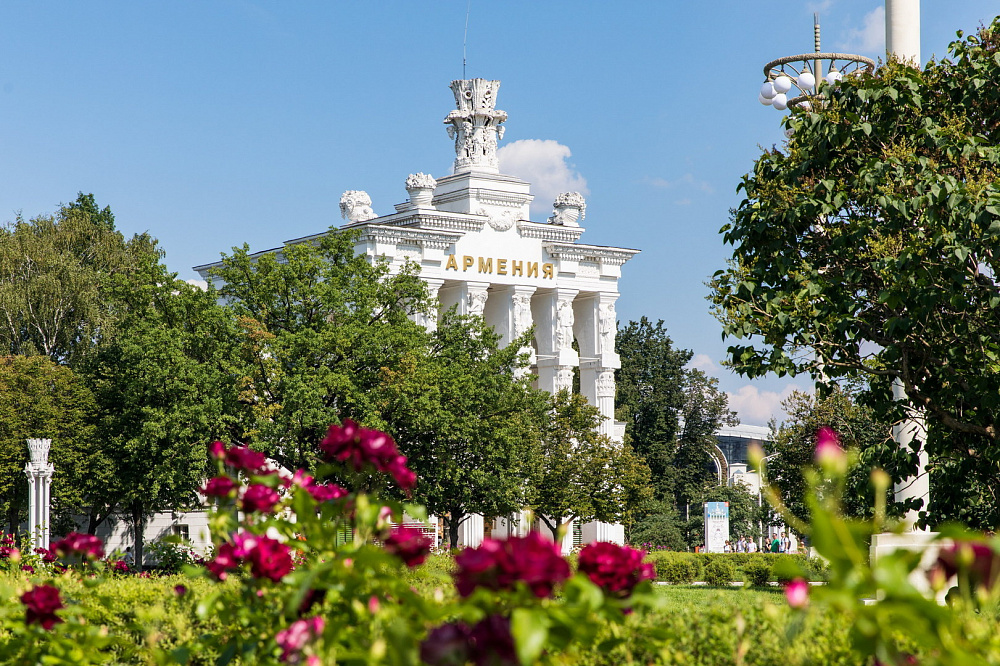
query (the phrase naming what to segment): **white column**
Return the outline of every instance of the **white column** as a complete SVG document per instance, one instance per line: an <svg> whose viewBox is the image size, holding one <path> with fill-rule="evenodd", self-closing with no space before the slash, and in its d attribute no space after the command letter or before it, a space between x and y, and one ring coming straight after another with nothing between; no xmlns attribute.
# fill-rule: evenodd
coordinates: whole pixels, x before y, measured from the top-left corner
<svg viewBox="0 0 1000 666"><path fill-rule="evenodd" d="M928 509L930 499L929 478L927 470L928 460L926 449L926 428L924 418L920 411L906 407L907 417L892 428L893 439L900 450L911 451L914 440L919 443L917 472L914 476L909 477L894 485L894 495L897 503L915 498L923 501L923 510ZM893 381L893 396L896 401L906 401L906 393L899 379ZM907 530L914 530L918 515L917 511L909 510L903 518Z"/></svg>
<svg viewBox="0 0 1000 666"><path fill-rule="evenodd" d="M576 335L580 349L580 392L598 409L604 418L600 427L600 433L615 439L614 403L615 397L614 370L620 367L620 359L614 349L617 326L616 314L614 304L619 294L612 292L601 292L592 294L581 295L575 302L576 320Z"/></svg>
<svg viewBox="0 0 1000 666"><path fill-rule="evenodd" d="M435 310L427 313L416 313L414 317L414 321L424 326L428 331L432 331L436 330L438 321L438 314ZM444 283L444 279L434 278L422 278L427 285L429 295L431 299L437 300L439 297L439 291ZM435 303L434 307L437 307Z"/></svg>
<svg viewBox="0 0 1000 666"><path fill-rule="evenodd" d="M473 315L484 316L490 282L461 282L452 284L446 284L439 288L438 294L441 310L444 311L455 306L459 315Z"/></svg>
<svg viewBox="0 0 1000 666"><path fill-rule="evenodd" d="M907 61L917 67L921 67L920 50L920 5L919 0L885 0L885 19L886 49L888 54L893 55L903 61Z"/></svg>
<svg viewBox="0 0 1000 666"><path fill-rule="evenodd" d="M540 291L532 301L532 315L534 319L538 349L537 363L539 388L554 393L564 388L572 391L573 368L579 365L579 354L572 348L575 320L573 301L579 290L562 288L555 288L548 290Z"/></svg>
<svg viewBox="0 0 1000 666"><path fill-rule="evenodd" d="M459 545L467 547L477 547L482 543L484 536L484 521L483 516L476 514L472 514L463 521L459 528Z"/></svg>
<svg viewBox="0 0 1000 666"><path fill-rule="evenodd" d="M49 544L50 485L55 466L48 462L48 455L51 443L50 439L28 439L29 461L24 469L29 485L29 534L35 547L48 548Z"/></svg>

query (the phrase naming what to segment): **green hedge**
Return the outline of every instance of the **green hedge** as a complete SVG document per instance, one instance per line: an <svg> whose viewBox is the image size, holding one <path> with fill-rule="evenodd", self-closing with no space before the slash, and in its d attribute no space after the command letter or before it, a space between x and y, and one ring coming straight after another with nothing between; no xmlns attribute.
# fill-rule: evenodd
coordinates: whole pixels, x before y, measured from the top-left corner
<svg viewBox="0 0 1000 666"><path fill-rule="evenodd" d="M707 581L709 565L715 562L725 562L713 567L713 571L732 570L732 581L746 581L753 585L761 585L770 581L781 582L799 577L814 581L826 581L827 568L821 560L800 554L742 553L709 554L705 553L696 554L670 551L656 551L647 555L646 561L654 563L657 573L657 580L677 584L686 584L695 581Z"/></svg>

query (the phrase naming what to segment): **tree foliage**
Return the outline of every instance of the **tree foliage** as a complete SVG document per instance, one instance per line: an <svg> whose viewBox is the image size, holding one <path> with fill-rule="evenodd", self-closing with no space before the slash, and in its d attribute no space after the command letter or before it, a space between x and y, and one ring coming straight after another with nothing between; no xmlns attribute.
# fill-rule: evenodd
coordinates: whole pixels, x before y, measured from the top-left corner
<svg viewBox="0 0 1000 666"><path fill-rule="evenodd" d="M499 348L499 336L478 317L459 316L447 312L428 339L427 347L403 358L402 362L382 368L380 384L375 392L371 422L392 432L419 480L413 496L432 513L445 518L452 547L457 547L460 525L474 513L490 519L518 512L527 504L530 490L528 480L536 463L539 433L548 403L545 394L530 387L533 377L520 371L525 363L519 352L527 338Z"/></svg>
<svg viewBox="0 0 1000 666"><path fill-rule="evenodd" d="M205 478L207 444L216 439L227 439L233 434L237 389L231 359L236 349L236 330L226 312L217 304L215 292L205 292L178 279L153 259L139 270L118 280L112 294L121 314L115 338L103 342L81 367L94 391L99 411L98 433L113 464L113 478L90 496L91 530L113 510L125 514L136 537L135 559L141 564L145 521L152 513L192 505L198 501L196 491Z"/></svg>
<svg viewBox="0 0 1000 666"><path fill-rule="evenodd" d="M159 254L154 240L145 233L127 240L114 227L114 217L109 208L99 209L92 194L80 193L75 202L62 206L55 215L42 215L27 221L19 216L13 224L0 229L0 352L26 356L42 354L57 362L73 362L92 349L98 337L108 335L115 325L116 316L107 293L114 276L129 274L136 264Z"/></svg>
<svg viewBox="0 0 1000 666"><path fill-rule="evenodd" d="M1000 21L950 45L951 58L931 62L921 71L892 60L871 74L848 77L836 89L825 88L825 108L795 111L787 122L795 133L784 148L766 151L740 185L746 196L723 231L734 252L729 268L715 274L713 299L726 336L738 342L728 349L733 368L746 376L807 372L833 380L846 376L866 376L871 386L869 399L881 401L880 410L888 414L891 379L900 379L911 404L957 436L940 438L930 446L992 466L1000 457L1000 285L997 281L1000 253L1000 91L992 84L1000 75Z"/></svg>
<svg viewBox="0 0 1000 666"><path fill-rule="evenodd" d="M916 472L916 457L898 449L891 437L891 424L880 418L871 408L859 403L851 392L838 388L823 397L795 391L783 401L782 407L788 418L779 425L773 423L768 453L777 454L765 464L764 474L768 484L775 488L790 513L804 522L809 522L809 511L806 499L809 492L804 470L817 467L815 460L816 433L824 426L837 431L842 447L857 454L859 464L852 468L847 478L849 491L845 496L845 509L851 517L872 518L875 505L874 489L871 484L871 473L874 468L884 469L896 482ZM889 515L901 516L907 508L918 508L893 503L892 497L886 495Z"/></svg>
<svg viewBox="0 0 1000 666"><path fill-rule="evenodd" d="M24 470L29 458L26 440L30 438L48 438L52 440L49 458L56 468L52 483L52 522L57 525L81 510L89 493L110 480L110 467L105 450L95 440L95 431L92 422L96 406L92 394L77 375L67 367L58 365L44 356L0 356L0 508L6 517L9 533L15 533L27 511L27 482Z"/></svg>
<svg viewBox="0 0 1000 666"><path fill-rule="evenodd" d="M594 520L613 523L624 522L632 512L652 499L648 466L634 453L628 444L618 444L598 432L601 418L599 411L581 395L563 390L551 397L551 410L542 428L539 462L533 481L533 499L531 507L557 540L561 526L573 520L588 522Z"/></svg>
<svg viewBox="0 0 1000 666"><path fill-rule="evenodd" d="M427 310L427 291L411 263L392 275L384 259L371 264L367 257L354 254L354 233L333 231L315 242L288 246L279 253L251 255L246 245L233 251L213 273L221 281L219 291L243 332L239 381L240 399L248 408L245 441L289 468L310 467L316 463L318 447L329 425L349 416L362 424L377 411L375 403L384 368L397 368L410 356L422 354L427 337L422 327L410 320L413 314Z"/></svg>

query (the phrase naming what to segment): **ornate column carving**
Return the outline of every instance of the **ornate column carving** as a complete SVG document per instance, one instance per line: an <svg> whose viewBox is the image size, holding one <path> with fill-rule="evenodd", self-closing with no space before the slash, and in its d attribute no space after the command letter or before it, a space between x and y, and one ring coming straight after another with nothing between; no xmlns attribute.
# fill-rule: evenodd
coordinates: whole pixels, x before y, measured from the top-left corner
<svg viewBox="0 0 1000 666"><path fill-rule="evenodd" d="M615 304L618 294L613 292L594 292L582 295L576 300L577 328L576 335L580 349L580 362L581 392L600 412L604 419L601 424L600 433L615 439L614 407L615 391L614 370L620 366L620 360L614 349L617 327Z"/></svg>
<svg viewBox="0 0 1000 666"><path fill-rule="evenodd" d="M574 310L574 300L579 292L575 289L555 288L539 294L532 301L532 312L535 322L536 338L538 345L537 365L539 378L539 388L555 393L562 388L572 390L573 368L579 365L579 354L572 348L577 320Z"/></svg>
<svg viewBox="0 0 1000 666"><path fill-rule="evenodd" d="M415 322L425 327L428 331L432 331L436 330L439 316L438 310L439 306L439 291L444 283L444 279L432 278L422 278L427 285L429 297L432 299L431 309L427 312L414 314L413 319Z"/></svg>
<svg viewBox="0 0 1000 666"><path fill-rule="evenodd" d="M441 287L438 292L441 309L446 310L455 306L458 314L483 316L489 296L488 290L491 284L487 282L463 282L448 284Z"/></svg>

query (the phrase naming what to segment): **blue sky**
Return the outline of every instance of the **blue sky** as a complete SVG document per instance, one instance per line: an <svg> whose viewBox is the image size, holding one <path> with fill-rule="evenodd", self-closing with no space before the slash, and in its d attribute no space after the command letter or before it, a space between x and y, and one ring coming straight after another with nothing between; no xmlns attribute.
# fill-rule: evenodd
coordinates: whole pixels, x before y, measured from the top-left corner
<svg viewBox="0 0 1000 666"><path fill-rule="evenodd" d="M93 192L101 205L111 205L123 233L148 231L160 240L168 265L185 279L197 277L190 267L219 259L219 253L245 241L256 251L339 224L338 197L347 189L365 189L382 215L407 198L402 182L411 171L447 175L454 153L441 121L454 104L447 83L462 76L462 52L467 0L419 2L248 2L35 2L8 0L0 6L0 222L47 213L83 192ZM677 346L693 350L698 365L719 378L746 423L764 425L790 387L809 388L807 378L747 381L717 367L725 352L718 325L708 312L704 282L730 255L717 232L739 201L735 187L763 148L782 142L779 113L756 102L765 61L812 50L812 11L820 11L824 48L877 57L883 52L882 2L853 0L815 2L470 2L466 75L502 80L498 107L508 112L503 169L540 184L533 219L543 219L555 190L576 189L587 193L586 242L637 248L644 251L625 266L618 311L620 319L663 318ZM998 11L994 1L922 2L922 56L943 55L958 29L971 31Z"/></svg>

